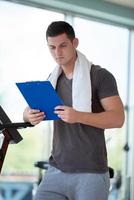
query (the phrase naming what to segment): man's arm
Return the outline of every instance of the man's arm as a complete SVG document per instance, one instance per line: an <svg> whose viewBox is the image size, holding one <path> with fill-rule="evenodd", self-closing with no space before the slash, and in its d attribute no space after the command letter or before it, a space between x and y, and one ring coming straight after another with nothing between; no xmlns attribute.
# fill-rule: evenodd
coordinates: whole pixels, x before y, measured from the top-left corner
<svg viewBox="0 0 134 200"><path fill-rule="evenodd" d="M96 113L80 112L70 107L64 106L59 106L54 109L56 109L55 113L59 115L60 118L64 121L70 123L81 123L87 125L93 126L97 128L107 129L108 128L118 128L122 127L125 118L124 114L124 110L122 102L119 96L111 96L113 97L108 97L101 100L102 107L104 108L104 111L100 113ZM59 111L58 109L63 109L63 111Z"/></svg>

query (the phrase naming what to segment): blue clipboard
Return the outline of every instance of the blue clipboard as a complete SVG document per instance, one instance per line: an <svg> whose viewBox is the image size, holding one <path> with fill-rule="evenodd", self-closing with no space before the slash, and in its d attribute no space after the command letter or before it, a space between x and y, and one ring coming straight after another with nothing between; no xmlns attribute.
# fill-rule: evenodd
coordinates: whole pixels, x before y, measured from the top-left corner
<svg viewBox="0 0 134 200"><path fill-rule="evenodd" d="M35 109L39 109L39 110L44 112L46 116L45 119L46 120L57 120L60 118L54 112L54 108L59 105L63 105L63 102L58 95L52 85L50 81L32 81L28 82L20 82L16 83L17 86L24 98L28 104L30 108Z"/></svg>

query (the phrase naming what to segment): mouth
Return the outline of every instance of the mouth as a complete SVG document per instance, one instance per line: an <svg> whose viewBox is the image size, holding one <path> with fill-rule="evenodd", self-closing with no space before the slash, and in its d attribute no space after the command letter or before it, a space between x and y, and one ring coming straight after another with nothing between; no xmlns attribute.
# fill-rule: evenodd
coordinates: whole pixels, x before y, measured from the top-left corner
<svg viewBox="0 0 134 200"><path fill-rule="evenodd" d="M60 57L56 58L56 60L62 60L63 58L64 57Z"/></svg>
<svg viewBox="0 0 134 200"><path fill-rule="evenodd" d="M56 60L59 61L63 59L63 57L57 57Z"/></svg>

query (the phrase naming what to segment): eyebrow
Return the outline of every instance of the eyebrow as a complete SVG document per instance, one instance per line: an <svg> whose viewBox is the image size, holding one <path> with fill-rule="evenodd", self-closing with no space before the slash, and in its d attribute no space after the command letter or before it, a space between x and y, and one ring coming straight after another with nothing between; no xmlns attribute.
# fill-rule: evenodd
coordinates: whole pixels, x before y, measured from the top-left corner
<svg viewBox="0 0 134 200"><path fill-rule="evenodd" d="M65 41L65 42L60 43L59 46L62 45L69 43ZM49 44L48 42L48 46L56 46L53 44Z"/></svg>

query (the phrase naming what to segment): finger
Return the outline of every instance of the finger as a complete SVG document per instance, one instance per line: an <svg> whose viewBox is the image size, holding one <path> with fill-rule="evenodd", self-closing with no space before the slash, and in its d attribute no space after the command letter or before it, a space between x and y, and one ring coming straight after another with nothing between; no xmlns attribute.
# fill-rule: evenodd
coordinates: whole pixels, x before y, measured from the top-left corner
<svg viewBox="0 0 134 200"><path fill-rule="evenodd" d="M42 112L37 113L33 114L33 115L35 118L44 117L44 113Z"/></svg>
<svg viewBox="0 0 134 200"><path fill-rule="evenodd" d="M39 117L37 118L33 118L29 121L33 124L34 123L35 124L36 123L37 124L44 120L45 117Z"/></svg>
<svg viewBox="0 0 134 200"><path fill-rule="evenodd" d="M42 115L34 114L31 118L31 120L37 120L35 121L42 120L43 120L45 116L44 114Z"/></svg>
<svg viewBox="0 0 134 200"><path fill-rule="evenodd" d="M37 109L30 109L29 112L30 114L41 113L41 111Z"/></svg>
<svg viewBox="0 0 134 200"><path fill-rule="evenodd" d="M65 110L58 110L60 109L54 111L54 113L58 115L63 115L64 111Z"/></svg>
<svg viewBox="0 0 134 200"><path fill-rule="evenodd" d="M42 121L35 121L31 122L32 125L36 125L40 123Z"/></svg>
<svg viewBox="0 0 134 200"><path fill-rule="evenodd" d="M60 118L62 117L60 115L56 115Z"/></svg>
<svg viewBox="0 0 134 200"><path fill-rule="evenodd" d="M57 106L53 109L58 110L64 110L65 108L65 106L64 106L58 105L60 106Z"/></svg>

